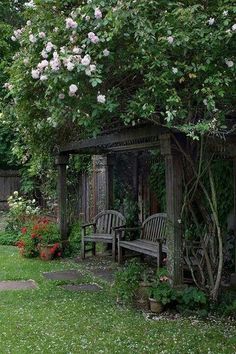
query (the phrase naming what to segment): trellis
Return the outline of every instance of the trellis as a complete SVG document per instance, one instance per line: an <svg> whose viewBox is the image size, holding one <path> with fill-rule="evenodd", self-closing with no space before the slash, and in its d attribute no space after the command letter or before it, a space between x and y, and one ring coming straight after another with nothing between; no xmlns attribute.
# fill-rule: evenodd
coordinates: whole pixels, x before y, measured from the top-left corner
<svg viewBox="0 0 236 354"><path fill-rule="evenodd" d="M71 154L107 155L108 157L112 154L119 152L137 151L151 149L159 147L165 160L166 180L166 203L168 219L168 235L167 239L168 255L168 264L169 270L173 284L177 286L183 284L183 246L182 227L180 222L183 194L183 174L181 153L175 144L177 140L183 147L186 141L186 136L175 131L153 124L149 124L140 126L125 128L98 136L94 138L86 139L79 141L71 142L61 148L56 159L56 163L58 167L58 188L59 218L60 230L63 243L66 244L68 239L67 210L66 168ZM227 143L221 139L213 139L209 146L213 146L220 155L224 155L234 159L235 171L235 192L236 190L236 152L234 138L230 137ZM236 214L236 196L235 199L235 216ZM109 205L110 194L107 198Z"/></svg>

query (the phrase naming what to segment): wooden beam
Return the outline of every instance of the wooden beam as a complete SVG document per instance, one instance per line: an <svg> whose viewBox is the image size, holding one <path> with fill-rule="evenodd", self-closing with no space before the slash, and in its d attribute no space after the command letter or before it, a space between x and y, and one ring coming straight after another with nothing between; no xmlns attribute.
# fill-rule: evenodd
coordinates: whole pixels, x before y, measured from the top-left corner
<svg viewBox="0 0 236 354"><path fill-rule="evenodd" d="M69 160L69 156L67 155L60 155L56 157L56 161L55 162L57 166L58 172L58 211L59 225L61 237L62 244L63 248L66 248L68 241L68 230L67 209L67 182L66 173L67 165Z"/></svg>
<svg viewBox="0 0 236 354"><path fill-rule="evenodd" d="M157 125L149 125L147 126L135 127L131 128L127 128L118 132L110 134L99 136L95 138L87 139L67 144L67 145L61 148L61 153L65 152L76 153L81 153L81 151L85 152L87 150L91 149L91 151L99 151L103 150L105 151L110 148L112 151L112 147L108 146L114 144L125 144L124 147L130 145L126 143L131 141L131 145L135 145L135 142L141 139L145 139L158 137L162 132L167 130ZM146 142L150 145L150 141ZM120 147L113 147L117 149Z"/></svg>
<svg viewBox="0 0 236 354"><path fill-rule="evenodd" d="M182 231L181 222L182 196L182 162L180 153L173 149L173 146L170 135L165 134L161 138L161 151L165 158L166 189L166 199L168 220L167 237L167 243L168 253L167 257L168 261L167 264L171 279L172 284L175 286L179 286L183 284L183 254Z"/></svg>

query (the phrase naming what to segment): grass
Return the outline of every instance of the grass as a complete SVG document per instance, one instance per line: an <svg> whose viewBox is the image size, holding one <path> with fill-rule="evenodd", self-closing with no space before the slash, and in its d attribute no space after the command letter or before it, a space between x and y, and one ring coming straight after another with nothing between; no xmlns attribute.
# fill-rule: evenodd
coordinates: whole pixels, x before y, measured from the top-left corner
<svg viewBox="0 0 236 354"><path fill-rule="evenodd" d="M48 281L43 278L42 273L48 271L71 269L80 269L81 265L63 261L45 262L20 258L15 247L0 246L0 280L34 279L38 284L39 288L35 290L2 292L0 298L0 353L20 354L31 353L75 354L80 353L106 353L110 354L147 353L185 354L210 353L219 354L236 352L236 328L234 323L207 322L183 319L176 321L163 320L159 321L148 321L144 319L143 315L131 309L118 308L112 296L108 285L101 281L104 288L101 293L74 293L68 292L58 287L58 282ZM95 281L90 275L85 273L84 281Z"/></svg>

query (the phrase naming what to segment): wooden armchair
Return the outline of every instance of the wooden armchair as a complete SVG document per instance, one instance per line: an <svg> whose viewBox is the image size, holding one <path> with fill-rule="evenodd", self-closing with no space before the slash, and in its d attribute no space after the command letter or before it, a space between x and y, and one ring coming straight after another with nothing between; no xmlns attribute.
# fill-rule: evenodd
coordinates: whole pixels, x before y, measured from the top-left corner
<svg viewBox="0 0 236 354"><path fill-rule="evenodd" d="M81 252L81 256L84 260L85 255L88 250L86 250L86 243L92 243L92 254L95 255L96 253L96 243L99 242L110 244L112 244L112 254L114 261L116 258L116 241L115 230L121 227L124 227L126 222L125 217L120 213L116 211L112 210L106 210L96 215L92 223L86 224L82 226L82 231ZM87 232L89 228L90 232ZM92 226L92 231L90 230Z"/></svg>

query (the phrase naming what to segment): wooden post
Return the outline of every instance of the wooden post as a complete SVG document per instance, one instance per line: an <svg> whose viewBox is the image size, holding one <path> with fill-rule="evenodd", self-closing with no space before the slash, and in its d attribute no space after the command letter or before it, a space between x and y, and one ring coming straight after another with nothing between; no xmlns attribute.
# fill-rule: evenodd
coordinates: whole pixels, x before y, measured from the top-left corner
<svg viewBox="0 0 236 354"><path fill-rule="evenodd" d="M108 180L108 167L107 156L105 155L94 155L93 158L93 203L94 207L93 216L94 216L98 213L107 209L108 209L109 205L109 201Z"/></svg>
<svg viewBox="0 0 236 354"><path fill-rule="evenodd" d="M114 199L114 190L113 192L114 185L113 181L114 177L114 156L108 154L107 159L108 172L107 183L108 198L107 203L108 209L113 209Z"/></svg>
<svg viewBox="0 0 236 354"><path fill-rule="evenodd" d="M66 169L68 164L69 156L67 155L60 155L56 157L56 161L55 162L57 166L58 170L58 211L59 225L62 243L63 248L65 248L68 242L68 230L67 209L67 192Z"/></svg>
<svg viewBox="0 0 236 354"><path fill-rule="evenodd" d="M173 143L172 145L170 134L161 135L160 142L161 140L161 151L165 158L166 190L166 199L168 220L167 235L167 243L168 253L167 257L168 261L167 264L173 286L179 286L183 284L183 251L182 232L181 221L182 197L182 163L180 153L173 149Z"/></svg>
<svg viewBox="0 0 236 354"><path fill-rule="evenodd" d="M233 222L234 228L235 248L234 257L235 257L234 262L235 260L235 269L233 274L231 274L231 285L236 286L236 156L233 160L234 179L234 218Z"/></svg>

